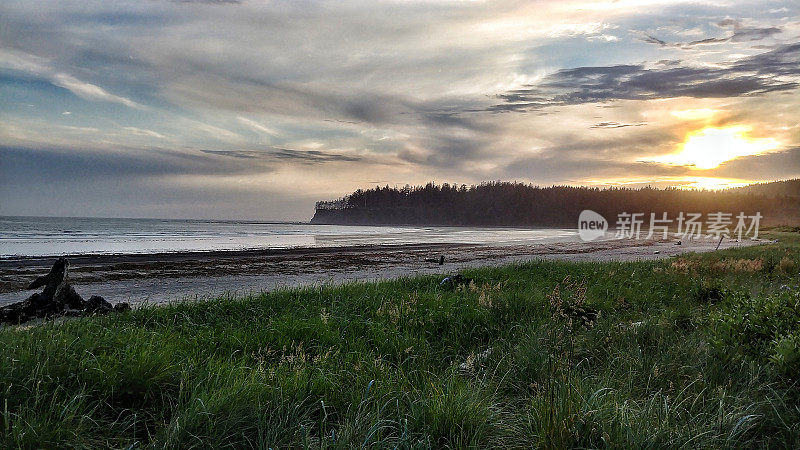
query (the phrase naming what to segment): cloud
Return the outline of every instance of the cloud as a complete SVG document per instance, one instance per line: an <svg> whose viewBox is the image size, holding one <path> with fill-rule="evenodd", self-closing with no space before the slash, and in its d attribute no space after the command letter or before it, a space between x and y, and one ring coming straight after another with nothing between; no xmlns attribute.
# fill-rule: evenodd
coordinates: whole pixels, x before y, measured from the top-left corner
<svg viewBox="0 0 800 450"><path fill-rule="evenodd" d="M593 125L589 128L606 128L608 129L629 127L636 126L644 126L648 124L641 122L639 123L621 123L612 121L610 122L600 122Z"/></svg>
<svg viewBox="0 0 800 450"><path fill-rule="evenodd" d="M783 28L774 26L766 27L759 27L745 26L741 21L732 19L726 19L716 23L718 27L731 30L730 36L722 37L712 37L686 42L669 43L664 40L645 33L642 39L645 42L656 44L663 47L673 47L685 49L690 49L697 46L719 44L730 42L744 42L757 41L772 37L782 32Z"/></svg>
<svg viewBox="0 0 800 450"><path fill-rule="evenodd" d="M90 150L65 147L61 148L16 147L0 146L0 157L3 161L4 175L9 179L20 179L22 174L28 174L32 181L56 184L67 179L81 180L85 182L108 178L136 178L167 177L190 174L197 175L246 174L270 172L272 168L268 162L257 164L226 160L217 155L211 155L203 151L189 150L176 150L161 148L123 148Z"/></svg>
<svg viewBox="0 0 800 450"><path fill-rule="evenodd" d="M760 134L796 146L797 111L794 99L798 86L798 11L790 3L778 18L757 2L746 0L729 5L636 0L587 4L584 0L529 2L375 2L359 0L345 2L99 1L76 3L35 0L0 3L0 138L5 144L2 167L12 160L13 180L1 186L5 208L14 197L15 211L28 211L23 204L55 197L78 212L96 199L116 215L109 192L121 202L140 202L125 214L169 214L173 211L255 214L253 206L280 203L285 218L293 207L311 213L314 197L343 194L378 179L390 184L421 183L432 179L466 183L508 178L543 183L581 182L619 176L679 177L680 169L636 162L644 157L672 152L693 125L751 122ZM704 109L720 111L691 123L669 112ZM756 160L742 159L740 168L762 167ZM772 164L762 166L776 174L789 171ZM128 195L115 181L143 195Z"/></svg>
<svg viewBox="0 0 800 450"><path fill-rule="evenodd" d="M257 171L252 171L253 161L242 161L232 168L231 162L219 156L198 154L181 156L165 151L118 153L82 152L75 149L42 149L1 147L0 152L0 199L0 213L47 216L150 217L222 218L229 217L275 220L307 220L313 212L313 203L320 195L296 191L292 192L267 183L229 183L226 177L245 177L272 172L262 165Z"/></svg>
<svg viewBox="0 0 800 450"><path fill-rule="evenodd" d="M594 156L575 154L561 155L557 148L552 148L535 155L521 157L514 160L505 168L505 172L512 177L522 177L538 180L543 183L554 183L563 182L579 184L586 184L595 180L611 179L630 176L647 177L675 177L690 174L687 168L661 165L644 162L619 160L612 157ZM553 173L558 173L558 178L553 177Z"/></svg>
<svg viewBox="0 0 800 450"><path fill-rule="evenodd" d="M121 104L131 108L141 109L143 106L127 98L110 93L101 87L90 83L84 82L66 73L58 72L52 68L48 59L13 50L0 49L0 69L7 68L47 79L51 84L65 89L82 98L93 101L106 101Z"/></svg>
<svg viewBox="0 0 800 450"><path fill-rule="evenodd" d="M93 84L83 82L69 75L62 73L57 73L52 75L51 82L55 85L64 88L81 97L90 100L105 101L117 103L133 108L143 108L139 104L127 98L115 95L108 92L102 88Z"/></svg>
<svg viewBox="0 0 800 450"><path fill-rule="evenodd" d="M147 129L143 129L135 127L123 127L123 129L133 134L145 136L154 137L160 139L167 139L166 135Z"/></svg>
<svg viewBox="0 0 800 450"><path fill-rule="evenodd" d="M643 64L590 67L580 67L561 70L546 77L536 85L514 90L498 96L505 102L491 107L491 111L521 111L539 109L552 106L620 100L647 100L678 97L717 98L756 95L777 91L795 90L800 85L794 77L800 76L800 44L792 44L720 67L686 67L648 68Z"/></svg>
<svg viewBox="0 0 800 450"><path fill-rule="evenodd" d="M352 162L362 160L358 157L313 150L302 151L290 149L282 148L270 153L271 155L279 159L296 160L305 163L318 163L336 161L347 161Z"/></svg>
<svg viewBox="0 0 800 450"><path fill-rule="evenodd" d="M286 160L295 161L305 164L316 164L341 161L351 162L360 161L360 157L315 150L296 150L284 148L268 148L270 149L258 150L200 150L204 153L242 159L279 160Z"/></svg>
<svg viewBox="0 0 800 450"><path fill-rule="evenodd" d="M800 177L800 147L793 147L780 152L776 152L738 158L724 163L717 168L708 172L714 176L732 178L737 178L748 179L755 174L770 174L771 179L775 180L780 179L796 178Z"/></svg>
<svg viewBox="0 0 800 450"><path fill-rule="evenodd" d="M209 138L228 143L239 144L246 142L244 138L239 134L222 127L210 124L202 121L186 118L181 118L180 121L184 123L192 129L200 132Z"/></svg>
<svg viewBox="0 0 800 450"><path fill-rule="evenodd" d="M276 136L280 134L279 132L272 128L266 126L260 123L250 119L241 116L236 118L239 122L260 133L265 134L271 136Z"/></svg>
<svg viewBox="0 0 800 450"><path fill-rule="evenodd" d="M584 36L589 40L599 40L609 42L614 42L620 39L613 35L607 33L607 31L619 28L615 25L603 22L591 22L589 23L574 23L558 24L551 26L547 33L547 37L554 38Z"/></svg>

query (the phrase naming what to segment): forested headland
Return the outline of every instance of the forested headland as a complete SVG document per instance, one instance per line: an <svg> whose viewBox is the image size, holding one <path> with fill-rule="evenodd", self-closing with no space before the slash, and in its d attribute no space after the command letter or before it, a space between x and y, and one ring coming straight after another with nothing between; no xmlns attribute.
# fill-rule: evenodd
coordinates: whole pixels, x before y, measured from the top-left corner
<svg viewBox="0 0 800 450"><path fill-rule="evenodd" d="M643 213L646 218L652 213L659 215L666 213L670 219L682 212L707 214L718 212L753 215L759 212L762 216L761 225L800 225L800 178L722 190L696 190L672 188L661 189L649 187L634 189L561 186L542 187L516 182L486 182L473 186L429 183L423 186L408 186L397 188L387 186L358 191L334 201L318 201L312 223L321 224L382 225L500 226L574 227L582 210L591 209L606 217L612 224L619 213Z"/></svg>

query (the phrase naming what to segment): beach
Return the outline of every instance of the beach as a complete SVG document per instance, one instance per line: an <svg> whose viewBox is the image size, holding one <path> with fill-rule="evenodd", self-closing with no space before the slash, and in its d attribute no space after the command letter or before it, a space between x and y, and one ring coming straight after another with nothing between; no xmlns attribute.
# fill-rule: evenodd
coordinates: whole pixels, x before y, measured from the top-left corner
<svg viewBox="0 0 800 450"><path fill-rule="evenodd" d="M504 265L541 260L592 261L631 261L659 259L689 252L705 252L717 249L718 239L684 240L677 246L678 239L658 240L626 240L608 239L589 243L578 241L497 245L458 243L405 244L391 245L356 245L333 247L309 247L231 251L173 252L147 254L90 254L68 256L70 263L70 280L78 291L87 295L101 295L112 303L127 302L134 304L160 304L186 300L200 300L226 296L239 296L292 287L390 279L416 275L451 274L467 268ZM0 260L0 306L25 299L31 292L24 289L36 277L48 271L55 257L7 257ZM739 241L724 239L719 248L728 248L757 244L757 241ZM438 259L443 256L445 261L441 266Z"/></svg>

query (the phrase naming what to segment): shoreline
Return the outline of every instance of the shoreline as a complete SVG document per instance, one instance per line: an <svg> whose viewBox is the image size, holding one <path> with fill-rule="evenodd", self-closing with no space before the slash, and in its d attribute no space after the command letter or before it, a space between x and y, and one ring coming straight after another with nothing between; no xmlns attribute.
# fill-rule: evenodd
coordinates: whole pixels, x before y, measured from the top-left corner
<svg viewBox="0 0 800 450"><path fill-rule="evenodd" d="M70 262L70 280L77 290L86 295L101 295L112 303L127 302L132 304L155 303L169 303L188 299L195 300L231 295L248 295L282 288L392 279L408 276L454 273L467 268L504 265L542 260L587 261L630 261L660 259L684 253L714 251L718 241L703 239L676 245L676 240L612 240L590 242L569 242L495 246L476 244L407 244L361 245L342 247L308 247L280 249L143 254L67 255ZM47 270L55 258L30 257L0 260L0 306L22 300L35 291L24 290L28 283ZM758 244L760 242L725 240L719 249ZM439 255L446 257L443 265L438 264Z"/></svg>
<svg viewBox="0 0 800 450"><path fill-rule="evenodd" d="M0 270L18 263L46 265L55 258L65 257L73 261L78 261L90 264L102 263L125 262L188 260L203 257L235 257L291 255L298 254L333 253L352 250L410 249L436 247L475 247L484 245L463 243L445 244L438 243L426 244L373 244L338 246L298 247L252 249L230 250L203 250L143 253L86 253L44 256L10 256L0 257Z"/></svg>

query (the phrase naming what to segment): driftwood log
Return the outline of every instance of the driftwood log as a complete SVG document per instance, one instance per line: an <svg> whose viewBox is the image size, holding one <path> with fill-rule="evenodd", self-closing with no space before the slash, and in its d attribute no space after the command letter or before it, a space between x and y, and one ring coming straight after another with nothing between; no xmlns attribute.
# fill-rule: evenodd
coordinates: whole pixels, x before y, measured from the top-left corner
<svg viewBox="0 0 800 450"><path fill-rule="evenodd" d="M445 258L444 255L441 255L437 258L425 258L424 260L425 262L438 263L439 265L443 265L444 263Z"/></svg>
<svg viewBox="0 0 800 450"><path fill-rule="evenodd" d="M38 318L52 318L62 316L79 316L103 314L113 311L124 311L130 309L130 304L122 303L113 306L101 296L91 296L88 301L83 299L68 282L69 264L67 258L59 258L55 263L48 274L37 278L27 288L34 289L44 286L43 291L32 295L23 301L6 306L0 308L0 324L20 324Z"/></svg>

